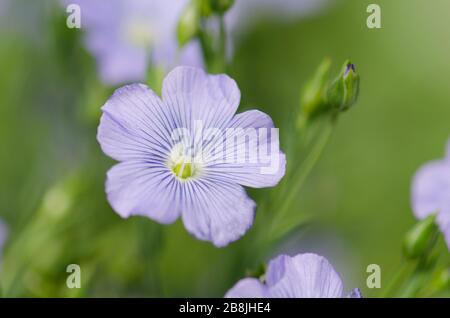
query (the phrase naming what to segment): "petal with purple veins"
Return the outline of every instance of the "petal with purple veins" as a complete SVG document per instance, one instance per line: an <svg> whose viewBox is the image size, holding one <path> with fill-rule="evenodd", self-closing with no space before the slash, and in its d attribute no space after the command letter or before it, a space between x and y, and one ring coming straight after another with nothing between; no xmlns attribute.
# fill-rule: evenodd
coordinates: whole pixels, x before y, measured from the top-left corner
<svg viewBox="0 0 450 318"><path fill-rule="evenodd" d="M231 181L236 182L244 186L258 188L275 186L285 174L286 157L279 149L279 140L277 131L272 129L274 126L271 118L266 114L257 110L251 110L235 115L228 125L224 137L215 141L216 145L209 147L215 149L223 149L224 155L220 158L219 162L215 162L217 158L213 156L205 158L206 170L211 174L221 174Z"/></svg>
<svg viewBox="0 0 450 318"><path fill-rule="evenodd" d="M283 277L274 285L269 288L269 293L271 297L292 298L339 298L342 294L342 282L339 276L329 262L323 257L313 254L300 254L284 261L283 266L285 267ZM283 263L276 262L278 266Z"/></svg>
<svg viewBox="0 0 450 318"><path fill-rule="evenodd" d="M119 161L128 160L142 160L146 159L158 160L162 162L166 160L172 147L171 130L174 125L163 106L159 97L145 85L139 84L134 84L118 89L102 108L103 113L98 129L97 138L101 146L103 151L111 157Z"/></svg>
<svg viewBox="0 0 450 318"><path fill-rule="evenodd" d="M139 215L146 216L161 223L172 223L179 217L181 209L180 205L181 187L180 183L173 178L173 174L165 167L157 163L129 161L117 164L110 169L107 174L106 189L108 201L116 212L121 216L125 218L134 215Z"/></svg>
<svg viewBox="0 0 450 318"><path fill-rule="evenodd" d="M211 127L221 129L231 120L239 105L240 99L240 92L235 81L226 75L222 74L216 75L208 75L202 70L198 68L188 67L177 67L167 75L163 82L162 95L163 100L171 112L179 128L183 128L192 129L195 121L200 121L205 129Z"/></svg>

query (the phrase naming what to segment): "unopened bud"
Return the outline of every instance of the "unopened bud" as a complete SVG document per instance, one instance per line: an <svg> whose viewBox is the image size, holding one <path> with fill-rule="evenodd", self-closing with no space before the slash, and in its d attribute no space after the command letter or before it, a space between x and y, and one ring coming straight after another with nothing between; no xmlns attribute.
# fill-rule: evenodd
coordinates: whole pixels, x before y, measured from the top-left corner
<svg viewBox="0 0 450 318"><path fill-rule="evenodd" d="M327 98L328 102L332 107L336 108L340 111L344 111L348 109L356 102L359 92L359 76L356 72L355 65L350 62L351 61L346 61L340 73L331 85L329 89Z"/></svg>

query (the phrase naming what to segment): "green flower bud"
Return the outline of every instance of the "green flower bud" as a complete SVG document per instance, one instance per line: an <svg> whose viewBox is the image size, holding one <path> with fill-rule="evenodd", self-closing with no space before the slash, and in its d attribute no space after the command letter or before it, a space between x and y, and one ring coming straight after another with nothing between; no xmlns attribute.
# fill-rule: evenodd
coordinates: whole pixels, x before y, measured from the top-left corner
<svg viewBox="0 0 450 318"><path fill-rule="evenodd" d="M435 215L431 215L426 218L418 222L406 235L404 240L403 249L404 253L407 258L414 259L422 256L431 245L434 244L434 234L438 231L437 227L435 223Z"/></svg>
<svg viewBox="0 0 450 318"><path fill-rule="evenodd" d="M327 113L335 115L338 113L346 110L356 102L359 91L359 75L356 73L354 64L346 61L343 68L334 81L330 85L328 79L331 63L330 59L325 59L320 65L312 79L308 81L301 94L301 112L297 120L297 128L301 129L305 126L307 122L314 118Z"/></svg>
<svg viewBox="0 0 450 318"><path fill-rule="evenodd" d="M356 102L359 92L359 76L356 72L355 65L350 62L350 61L346 61L339 75L333 82L330 87L328 91L327 98L328 103L334 108L338 109L340 111L344 111L348 109Z"/></svg>
<svg viewBox="0 0 450 318"><path fill-rule="evenodd" d="M324 59L317 69L315 74L312 79L307 82L301 94L300 100L302 107L302 112L298 118L297 125L299 128L303 127L307 120L322 113L327 109L326 104L326 93L327 85L331 63L331 59Z"/></svg>
<svg viewBox="0 0 450 318"><path fill-rule="evenodd" d="M192 1L185 9L181 16L177 26L177 36L179 45L182 46L189 42L192 39L197 36L200 28L200 16L198 7L196 2Z"/></svg>

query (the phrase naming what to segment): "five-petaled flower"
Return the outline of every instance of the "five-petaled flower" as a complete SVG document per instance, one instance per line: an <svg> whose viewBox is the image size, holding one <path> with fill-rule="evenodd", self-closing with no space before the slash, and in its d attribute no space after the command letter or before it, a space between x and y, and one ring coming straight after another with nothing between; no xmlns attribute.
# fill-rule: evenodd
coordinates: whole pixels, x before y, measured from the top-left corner
<svg viewBox="0 0 450 318"><path fill-rule="evenodd" d="M281 255L270 261L265 275L264 282L256 278L245 278L241 280L231 289L226 293L225 297L230 298L339 298L343 296L343 285L339 276L328 261L324 257L314 254L306 253L308 254L299 254L293 257L285 255ZM361 296L359 289L353 289L348 296L352 298L360 298Z"/></svg>
<svg viewBox="0 0 450 318"><path fill-rule="evenodd" d="M438 160L432 161L426 164L419 169L414 178L412 186L412 206L415 216L419 219L423 219L432 214L436 214L436 220L441 231L444 235L447 245L450 250L450 140L447 146L446 157L442 160Z"/></svg>
<svg viewBox="0 0 450 318"><path fill-rule="evenodd" d="M226 75L209 75L200 69L189 67L178 67L168 74L163 82L162 99L144 84L134 84L118 89L102 108L103 113L98 130L98 140L104 152L120 162L107 172L106 191L109 202L115 211L123 217L134 215L143 215L162 223L173 223L180 215L187 230L199 239L213 242L217 246L224 246L242 236L252 224L256 205L246 194L244 186L257 188L275 186L285 173L285 156L278 148L278 134L274 133L274 124L269 116L257 110L251 110L235 115L240 102L240 92L234 80ZM260 149L271 154L269 163L266 156L254 158L248 154L260 154ZM191 135L177 140L178 132L183 129ZM195 128L199 121L204 128L200 132ZM236 142L232 148L228 147L230 139ZM265 169L273 165L275 169Z"/></svg>

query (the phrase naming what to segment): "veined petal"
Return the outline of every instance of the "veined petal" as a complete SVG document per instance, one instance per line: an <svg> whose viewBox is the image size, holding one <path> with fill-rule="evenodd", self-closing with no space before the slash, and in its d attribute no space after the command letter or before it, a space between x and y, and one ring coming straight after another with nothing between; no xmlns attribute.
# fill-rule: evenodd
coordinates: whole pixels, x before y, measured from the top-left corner
<svg viewBox="0 0 450 318"><path fill-rule="evenodd" d="M174 68L163 81L162 96L163 100L172 113L172 116L175 120L178 128L183 128L192 129L195 121L201 121L202 126L206 128L210 127L221 128L230 121L235 113L240 101L240 92L235 81L225 74L213 75L207 75L202 69L185 66Z"/></svg>
<svg viewBox="0 0 450 318"><path fill-rule="evenodd" d="M258 188L275 186L285 174L286 157L279 149L279 139L277 130L272 130L274 127L271 117L266 114L257 110L250 110L234 116L230 122L223 138L216 138L214 145L209 145L206 151L208 153L210 149L223 149L223 155L219 158L213 156L205 158L206 169L207 173L215 175L220 175L229 180L245 186Z"/></svg>
<svg viewBox="0 0 450 318"><path fill-rule="evenodd" d="M194 182L188 182L184 183L183 193L184 199L182 218L185 226L187 230L199 239L210 241L218 247L222 247L238 239L249 229L253 222L256 204L247 196L242 186L218 179L203 178Z"/></svg>
<svg viewBox="0 0 450 318"><path fill-rule="evenodd" d="M236 283L230 290L226 293L225 298L262 298L267 297L266 292L266 288L258 279L254 278L244 278Z"/></svg>
<svg viewBox="0 0 450 318"><path fill-rule="evenodd" d="M165 167L157 163L132 161L128 161L117 164L110 169L107 174L106 189L108 201L116 212L121 216L125 218L134 215L139 215L146 216L161 223L172 223L180 216L180 184L174 178L172 173Z"/></svg>
<svg viewBox="0 0 450 318"><path fill-rule="evenodd" d="M104 152L114 159L121 161L125 160L150 159L164 161L170 153L171 145L171 129L173 129L174 125L163 106L161 101L157 95L145 85L141 84L133 84L118 89L102 108L103 113L98 129L97 138Z"/></svg>
<svg viewBox="0 0 450 318"><path fill-rule="evenodd" d="M439 211L443 204L450 195L450 164L445 161L432 161L419 169L414 178L412 186L412 208L417 218L421 219L431 214Z"/></svg>
<svg viewBox="0 0 450 318"><path fill-rule="evenodd" d="M342 283L340 278L331 265L325 258L314 254L300 254L291 258L278 258L269 264L268 272L272 272L271 277L279 279L276 283L269 287L269 291L270 297L293 298L337 298L342 296ZM285 273L282 275L279 273Z"/></svg>
<svg viewBox="0 0 450 318"><path fill-rule="evenodd" d="M277 283L284 277L286 269L286 265L291 261L291 257L287 255L280 255L273 259L269 262L265 276L266 278L266 282L267 286L271 287Z"/></svg>

